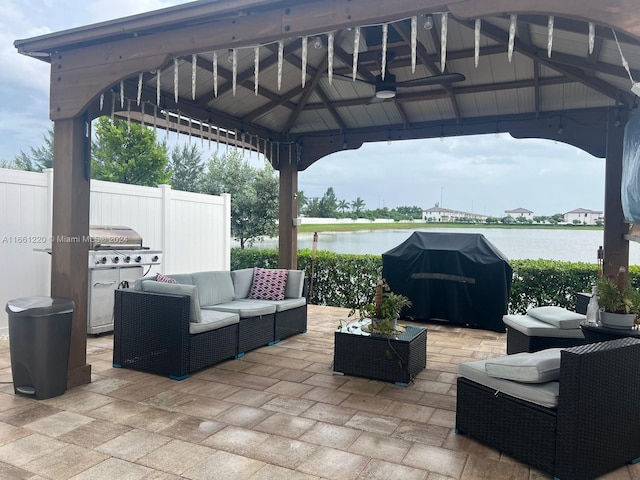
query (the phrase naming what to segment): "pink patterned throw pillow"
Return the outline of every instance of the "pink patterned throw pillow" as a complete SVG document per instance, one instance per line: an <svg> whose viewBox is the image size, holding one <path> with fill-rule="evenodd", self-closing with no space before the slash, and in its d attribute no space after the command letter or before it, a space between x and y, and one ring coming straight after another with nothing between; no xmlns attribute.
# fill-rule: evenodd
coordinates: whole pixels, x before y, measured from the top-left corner
<svg viewBox="0 0 640 480"><path fill-rule="evenodd" d="M248 298L251 299L274 300L283 300L285 297L285 292L288 273L287 269L265 269L258 267L254 267L252 283Z"/></svg>
<svg viewBox="0 0 640 480"><path fill-rule="evenodd" d="M155 280L159 282L177 284L178 282L174 279L160 273L156 273L156 278Z"/></svg>

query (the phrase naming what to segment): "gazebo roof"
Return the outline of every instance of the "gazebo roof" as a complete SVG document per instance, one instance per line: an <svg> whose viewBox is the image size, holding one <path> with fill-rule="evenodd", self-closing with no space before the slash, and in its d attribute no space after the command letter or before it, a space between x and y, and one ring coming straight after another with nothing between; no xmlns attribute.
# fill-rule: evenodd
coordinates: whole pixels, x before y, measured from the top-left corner
<svg viewBox="0 0 640 480"><path fill-rule="evenodd" d="M283 145L288 145L288 156L297 158L299 171L330 152L358 147L366 141L437 137L509 131L513 136L548 138L573 144L599 157L605 157L605 136L602 126L606 110L617 107L624 111L635 107L637 97L630 91L630 75L640 81L640 24L640 5L630 0L616 2L618 9L604 7L596 0L535 1L521 0L508 1L509 11L500 10L506 2L474 0L372 2L368 0L339 1L332 12L325 0L237 0L225 2L207 0L15 42L19 52L49 61L60 82L52 82L51 118L74 116L87 107L92 117L113 114L139 121L142 108L146 123L177 128L188 135L199 135L260 150L278 167ZM376 98L376 76L381 75L384 57L386 82L396 76L395 97L385 99ZM73 91L81 76L90 76L93 90ZM437 75L459 73L464 80L440 83ZM621 52L630 66L629 72L624 68Z"/></svg>

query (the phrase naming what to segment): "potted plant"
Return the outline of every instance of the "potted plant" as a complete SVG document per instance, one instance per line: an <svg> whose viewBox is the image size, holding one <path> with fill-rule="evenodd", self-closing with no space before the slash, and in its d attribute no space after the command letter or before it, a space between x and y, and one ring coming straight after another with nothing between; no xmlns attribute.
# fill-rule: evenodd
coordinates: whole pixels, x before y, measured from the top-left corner
<svg viewBox="0 0 640 480"><path fill-rule="evenodd" d="M638 312L640 308L640 292L632 286L625 268L621 267L618 273L615 277L611 275L604 275L598 278L597 282L598 294L598 301L601 309L600 316L601 323L606 326L617 328L630 328L635 324Z"/></svg>
<svg viewBox="0 0 640 480"><path fill-rule="evenodd" d="M392 292L384 279L378 281L374 303L369 303L362 306L357 309L354 307L349 314L349 318L355 315L357 310L360 321L370 320L371 324L369 330L373 333L378 333L390 335L402 330L397 326L397 321L400 317L402 309L411 305L411 301L406 296L398 294Z"/></svg>

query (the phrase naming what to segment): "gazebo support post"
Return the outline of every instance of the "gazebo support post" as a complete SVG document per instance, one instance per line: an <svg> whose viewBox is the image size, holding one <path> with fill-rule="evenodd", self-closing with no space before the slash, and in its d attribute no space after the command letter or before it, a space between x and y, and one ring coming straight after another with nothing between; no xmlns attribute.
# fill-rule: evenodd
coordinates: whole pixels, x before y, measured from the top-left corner
<svg viewBox="0 0 640 480"><path fill-rule="evenodd" d="M91 366L86 364L88 284L88 252L90 185L89 163L90 159L90 124L85 115L71 119L59 119L54 122L54 174L53 197L52 240L51 297L72 298L75 304L73 315L67 381L68 388L91 383Z"/></svg>
<svg viewBox="0 0 640 480"><path fill-rule="evenodd" d="M293 269L297 269L297 226L296 221L298 217L298 204L297 200L298 182L297 155L290 155L288 151L289 148L295 147L295 144L280 145L280 158L282 159L279 166L279 240L278 263L279 268Z"/></svg>
<svg viewBox="0 0 640 480"><path fill-rule="evenodd" d="M605 275L615 275L621 266L628 269L629 259L629 242L623 237L628 233L629 227L624 218L621 200L621 188L624 127L628 119L627 112L620 112L620 118L614 108L608 112L607 123L606 152L605 183L605 198L604 215L605 221L603 245L604 251L603 271Z"/></svg>

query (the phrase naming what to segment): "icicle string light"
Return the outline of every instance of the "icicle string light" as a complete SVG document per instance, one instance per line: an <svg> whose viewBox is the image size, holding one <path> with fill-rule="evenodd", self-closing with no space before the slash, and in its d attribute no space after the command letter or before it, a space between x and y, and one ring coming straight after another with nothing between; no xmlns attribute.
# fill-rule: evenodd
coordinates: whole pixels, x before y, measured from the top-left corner
<svg viewBox="0 0 640 480"><path fill-rule="evenodd" d="M158 70L156 80L156 105L160 107L161 93L161 73L159 69Z"/></svg>
<svg viewBox="0 0 640 480"><path fill-rule="evenodd" d="M130 101L128 98L126 102L127 104L126 116L127 124L127 129L128 133L130 131L131 123L131 118Z"/></svg>
<svg viewBox="0 0 640 480"><path fill-rule="evenodd" d="M333 74L334 48L334 32L330 32L328 35L328 46L327 51L328 59L327 57L328 73L328 79L330 86L332 83Z"/></svg>
<svg viewBox="0 0 640 480"><path fill-rule="evenodd" d="M178 84L179 80L179 71L178 58L174 58L173 62L174 66L174 99L177 104L178 102L179 94L178 90L179 88Z"/></svg>
<svg viewBox="0 0 640 480"><path fill-rule="evenodd" d="M355 27L354 32L354 44L352 74L352 78L354 82L357 74L358 66L359 42L360 40L360 27Z"/></svg>
<svg viewBox="0 0 640 480"><path fill-rule="evenodd" d="M110 119L112 123L114 120L115 107L115 103L116 99L115 100L115 96L112 92L111 99L111 104Z"/></svg>
<svg viewBox="0 0 640 480"><path fill-rule="evenodd" d="M479 63L480 44L481 22L480 18L475 20L474 37L474 56L475 68L477 68Z"/></svg>
<svg viewBox="0 0 640 480"><path fill-rule="evenodd" d="M624 56L623 52L622 51L621 46L618 40L617 35L614 29L612 29L612 33L616 43L621 59L622 64L628 74L629 77L631 81L632 87L636 84L632 76L628 62Z"/></svg>
<svg viewBox="0 0 640 480"><path fill-rule="evenodd" d="M547 52L548 58L551 58L552 52L553 40L554 20L554 16L549 16L548 21L548 39Z"/></svg>
<svg viewBox="0 0 640 480"><path fill-rule="evenodd" d="M595 25L593 22L589 22L589 29L588 44L588 48L589 54L592 54L594 49L595 43Z"/></svg>
<svg viewBox="0 0 640 480"><path fill-rule="evenodd" d="M203 123L201 122L199 122L200 128L201 147L202 149L204 146L204 130Z"/></svg>
<svg viewBox="0 0 640 480"><path fill-rule="evenodd" d="M254 93L256 97L258 95L259 75L259 64L260 60L259 55L259 47L256 46L254 49Z"/></svg>
<svg viewBox="0 0 640 480"><path fill-rule="evenodd" d="M144 128L145 124L145 102L142 102L141 107L141 124Z"/></svg>
<svg viewBox="0 0 640 480"><path fill-rule="evenodd" d="M509 36L508 45L508 59L510 63L512 60L515 38L516 31L517 15L511 13L510 18Z"/></svg>
<svg viewBox="0 0 640 480"><path fill-rule="evenodd" d="M387 47L388 30L388 23L382 24L382 48L381 71L381 77L383 81L385 79L386 69Z"/></svg>
<svg viewBox="0 0 640 480"><path fill-rule="evenodd" d="M196 100L196 92L197 64L197 56L196 54L192 54L192 58L191 62L192 66L191 73L191 84L192 100Z"/></svg>
<svg viewBox="0 0 640 480"><path fill-rule="evenodd" d="M137 96L137 104L139 107L141 100L142 89L143 83L143 74L144 73L140 72L138 77Z"/></svg>
<svg viewBox="0 0 640 480"><path fill-rule="evenodd" d="M169 139L169 132L170 128L169 119L169 112L167 111L165 111L165 120L166 124L165 139L167 142Z"/></svg>
<svg viewBox="0 0 640 480"><path fill-rule="evenodd" d="M236 93L237 83L237 49L233 48L232 51L232 93L235 98Z"/></svg>
<svg viewBox="0 0 640 480"><path fill-rule="evenodd" d="M213 53L212 69L213 75L213 88L214 96L217 97L218 95L218 58L217 53L215 50Z"/></svg>
<svg viewBox="0 0 640 480"><path fill-rule="evenodd" d="M444 73L446 66L447 37L448 23L448 12L443 12L441 20L441 72Z"/></svg>
<svg viewBox="0 0 640 480"><path fill-rule="evenodd" d="M100 96L99 103L99 107L100 111L102 111L104 106L104 94L103 92Z"/></svg>
<svg viewBox="0 0 640 480"><path fill-rule="evenodd" d="M153 122L154 134L156 137L157 139L157 106L154 105L153 108Z"/></svg>
<svg viewBox="0 0 640 480"><path fill-rule="evenodd" d="M188 119L188 141L189 145L191 145L192 135L192 120L190 116Z"/></svg>
<svg viewBox="0 0 640 480"><path fill-rule="evenodd" d="M302 62L301 69L301 82L303 89L306 84L306 71L307 65L308 43L308 36L302 37L301 53L302 57L301 62Z"/></svg>
<svg viewBox="0 0 640 480"><path fill-rule="evenodd" d="M283 56L284 46L283 41L279 41L278 44L278 50L277 73L277 83L278 91L280 91L281 87L282 80L283 62Z"/></svg>
<svg viewBox="0 0 640 480"><path fill-rule="evenodd" d="M120 107L123 108L124 108L125 95L124 94L124 82L125 81L121 80L120 85Z"/></svg>
<svg viewBox="0 0 640 480"><path fill-rule="evenodd" d="M417 48L417 16L413 16L411 19L411 67L412 73L415 73L416 64Z"/></svg>

